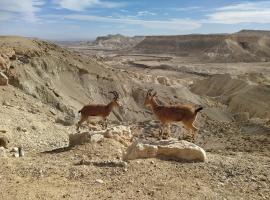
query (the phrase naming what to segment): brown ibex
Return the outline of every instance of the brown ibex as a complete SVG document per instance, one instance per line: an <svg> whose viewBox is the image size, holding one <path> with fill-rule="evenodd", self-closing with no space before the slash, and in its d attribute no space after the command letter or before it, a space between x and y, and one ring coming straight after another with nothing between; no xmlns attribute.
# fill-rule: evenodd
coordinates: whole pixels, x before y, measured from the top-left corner
<svg viewBox="0 0 270 200"><path fill-rule="evenodd" d="M114 107L120 107L119 102L118 103L119 96L117 92L115 91L113 91L108 93L112 93L114 96L113 100L109 103L106 105L95 104L85 105L79 112L81 115L81 117L77 125L77 130L79 130L79 128L83 122L87 120L89 116L95 116L102 117L105 122L105 126L107 127L107 118L112 111Z"/></svg>
<svg viewBox="0 0 270 200"><path fill-rule="evenodd" d="M193 123L196 118L198 112L204 108L200 107L195 109L193 106L185 105L168 105L166 106L160 105L155 101L154 97L156 97L157 93L152 94L153 89L149 89L147 93L144 104L146 106L150 106L154 114L161 123L159 138L162 138L163 136L164 127L166 126L170 127L170 123L175 122L179 122L181 121L188 130L192 132L192 137L194 141L195 138L195 131L199 130L193 125Z"/></svg>

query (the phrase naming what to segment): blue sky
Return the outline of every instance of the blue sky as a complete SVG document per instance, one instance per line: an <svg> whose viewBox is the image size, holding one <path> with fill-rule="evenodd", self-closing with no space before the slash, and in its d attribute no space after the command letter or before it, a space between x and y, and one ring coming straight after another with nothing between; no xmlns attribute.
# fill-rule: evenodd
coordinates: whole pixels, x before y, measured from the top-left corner
<svg viewBox="0 0 270 200"><path fill-rule="evenodd" d="M270 1L213 0L131 0L127 1L121 0L0 0L0 35L19 35L31 37L37 37L45 39L62 40L77 40L92 39L97 36L118 33L131 36L136 35L173 35L197 33L229 33L238 31L242 29L259 29L270 30Z"/></svg>

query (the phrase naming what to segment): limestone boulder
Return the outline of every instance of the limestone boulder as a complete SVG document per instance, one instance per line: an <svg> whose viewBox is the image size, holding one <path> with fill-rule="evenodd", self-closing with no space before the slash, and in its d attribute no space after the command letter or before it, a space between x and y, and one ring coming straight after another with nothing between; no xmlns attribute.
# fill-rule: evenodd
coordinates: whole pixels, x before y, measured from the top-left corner
<svg viewBox="0 0 270 200"><path fill-rule="evenodd" d="M204 150L200 147L194 144L184 140L169 139L171 140L164 140L152 142L146 141L137 141L133 142L131 146L129 146L126 152L123 156L123 160L131 160L143 158L152 158L171 159L179 161L196 162L205 162L206 160L206 154Z"/></svg>
<svg viewBox="0 0 270 200"><path fill-rule="evenodd" d="M113 139L119 142L125 146L129 146L132 138L132 135L130 127L128 126L119 125L119 126L112 127L107 129L104 133L104 137Z"/></svg>

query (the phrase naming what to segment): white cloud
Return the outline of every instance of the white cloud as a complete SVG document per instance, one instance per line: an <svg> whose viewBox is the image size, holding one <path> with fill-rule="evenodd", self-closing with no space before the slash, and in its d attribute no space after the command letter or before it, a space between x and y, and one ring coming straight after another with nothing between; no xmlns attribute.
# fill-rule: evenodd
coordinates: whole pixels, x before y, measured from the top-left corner
<svg viewBox="0 0 270 200"><path fill-rule="evenodd" d="M40 9L39 7L44 4L42 0L25 0L22 2L23 1L13 0L0 0L0 11L2 16L1 16L0 20L3 19L9 19L16 16L17 15L19 15L20 19L23 19L27 21L36 21L37 18L36 17L35 13L39 11Z"/></svg>
<svg viewBox="0 0 270 200"><path fill-rule="evenodd" d="M259 23L263 24L266 23L270 23L270 2L264 1L259 1L257 2L248 2L231 5L222 7L216 9L216 11L208 15L208 20L204 21L207 23L213 23L228 24L249 23Z"/></svg>
<svg viewBox="0 0 270 200"><path fill-rule="evenodd" d="M123 24L138 25L145 26L143 27L154 29L167 29L180 31L193 30L198 28L201 27L201 24L195 21L188 19L179 19L159 20L143 20L139 19L119 18L103 17L99 16L89 15L67 15L62 17L65 19L77 20L88 21L94 21L99 22L116 23Z"/></svg>
<svg viewBox="0 0 270 200"><path fill-rule="evenodd" d="M174 8L170 8L170 10L181 11L185 12L186 11L192 11L201 9L201 7L195 6L192 6L188 7L182 7Z"/></svg>
<svg viewBox="0 0 270 200"><path fill-rule="evenodd" d="M149 11L139 11L138 13L137 11L137 16L153 16L157 14Z"/></svg>
<svg viewBox="0 0 270 200"><path fill-rule="evenodd" d="M217 10L224 11L228 10L230 11L234 10L238 11L241 10L239 11L252 10L261 10L266 9L270 7L270 2L268 1L259 1L255 2L247 2L235 4L231 5L218 8L217 9Z"/></svg>
<svg viewBox="0 0 270 200"><path fill-rule="evenodd" d="M62 8L75 11L82 11L90 7L100 7L111 8L115 8L124 6L124 4L122 3L113 2L97 0L55 0L54 3L58 5L61 9Z"/></svg>

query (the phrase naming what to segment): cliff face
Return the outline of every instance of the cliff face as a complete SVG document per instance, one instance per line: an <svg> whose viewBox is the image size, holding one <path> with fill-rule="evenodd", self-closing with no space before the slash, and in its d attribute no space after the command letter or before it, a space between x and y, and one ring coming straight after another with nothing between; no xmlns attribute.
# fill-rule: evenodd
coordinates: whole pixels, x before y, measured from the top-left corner
<svg viewBox="0 0 270 200"><path fill-rule="evenodd" d="M148 36L134 48L136 52L137 51L143 53L169 54L181 56L187 56L198 57L204 61L223 62L251 62L270 61L270 35L268 31L262 32L254 32L243 31L238 33L225 35L194 35L172 36Z"/></svg>

